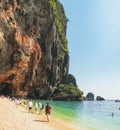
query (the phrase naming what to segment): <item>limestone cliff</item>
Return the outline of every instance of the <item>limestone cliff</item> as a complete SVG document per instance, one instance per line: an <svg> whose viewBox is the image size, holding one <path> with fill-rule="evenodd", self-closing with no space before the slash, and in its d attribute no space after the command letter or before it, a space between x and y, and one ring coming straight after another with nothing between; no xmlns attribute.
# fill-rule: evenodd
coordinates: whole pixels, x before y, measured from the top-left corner
<svg viewBox="0 0 120 130"><path fill-rule="evenodd" d="M31 89L35 91L36 95L39 95L39 97L43 97L50 94L62 80L63 77L68 74L69 62L69 56L67 47L66 34L66 26L67 20L64 14L63 6L56 0L0 0L0 90L6 94L25 95L31 92Z"/></svg>

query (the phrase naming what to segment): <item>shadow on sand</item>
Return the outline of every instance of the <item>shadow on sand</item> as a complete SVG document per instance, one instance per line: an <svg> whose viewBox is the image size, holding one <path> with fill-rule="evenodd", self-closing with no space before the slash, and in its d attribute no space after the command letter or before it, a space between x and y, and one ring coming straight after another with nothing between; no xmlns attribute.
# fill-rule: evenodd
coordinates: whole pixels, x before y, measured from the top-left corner
<svg viewBox="0 0 120 130"><path fill-rule="evenodd" d="M41 120L33 120L36 122L47 122L49 121Z"/></svg>
<svg viewBox="0 0 120 130"><path fill-rule="evenodd" d="M23 111L19 111L22 113L27 113L29 112Z"/></svg>

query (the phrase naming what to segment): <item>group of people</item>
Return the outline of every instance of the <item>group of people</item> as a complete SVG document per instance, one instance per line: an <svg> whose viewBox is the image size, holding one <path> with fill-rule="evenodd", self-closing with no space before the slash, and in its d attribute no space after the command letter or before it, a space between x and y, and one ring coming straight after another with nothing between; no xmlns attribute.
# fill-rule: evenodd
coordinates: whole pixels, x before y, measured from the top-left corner
<svg viewBox="0 0 120 130"><path fill-rule="evenodd" d="M47 116L47 120L49 123L49 116L51 113L51 107L48 102L44 108L44 103L43 105L40 101L39 103L39 107L38 108L38 103L36 101L35 106L35 110L37 113L39 109L39 114L42 114L45 107L45 115ZM32 113L33 109L33 103L31 99L28 103L28 107L29 111L27 112Z"/></svg>
<svg viewBox="0 0 120 130"><path fill-rule="evenodd" d="M49 122L49 116L51 113L51 107L47 101L47 103L45 107L44 108L44 104L40 102L36 102L33 106L33 104L32 100L28 100L30 101L26 104L29 104L27 106L29 114L30 113L34 112L33 111L37 113L38 111L40 115L44 114L42 113L45 112L45 114L47 117L47 122ZM19 105L20 106L22 104L26 105L24 103L24 101L27 101L20 98L12 96L13 97L0 95L0 98L5 99L3 98L7 98L11 101L14 102L14 103L16 106L17 109Z"/></svg>

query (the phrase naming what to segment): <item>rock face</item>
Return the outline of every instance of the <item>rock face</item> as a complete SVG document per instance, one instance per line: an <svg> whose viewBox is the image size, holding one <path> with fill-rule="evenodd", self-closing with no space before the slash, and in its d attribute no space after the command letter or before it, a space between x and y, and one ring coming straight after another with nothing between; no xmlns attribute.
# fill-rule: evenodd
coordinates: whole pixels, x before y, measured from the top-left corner
<svg viewBox="0 0 120 130"><path fill-rule="evenodd" d="M59 2L55 0L4 0L0 2L0 89L2 93L6 94L23 95L27 95L33 91L39 97L44 97L50 95L56 86L60 83L64 76L68 74L69 62L69 58L67 46L67 42L65 37L66 33L66 26L67 20L64 14L63 8Z"/></svg>
<svg viewBox="0 0 120 130"><path fill-rule="evenodd" d="M106 99L102 98L104 97L98 96L97 96L96 99L97 100L101 101Z"/></svg>
<svg viewBox="0 0 120 130"><path fill-rule="evenodd" d="M90 92L86 95L86 100L94 100L94 94Z"/></svg>

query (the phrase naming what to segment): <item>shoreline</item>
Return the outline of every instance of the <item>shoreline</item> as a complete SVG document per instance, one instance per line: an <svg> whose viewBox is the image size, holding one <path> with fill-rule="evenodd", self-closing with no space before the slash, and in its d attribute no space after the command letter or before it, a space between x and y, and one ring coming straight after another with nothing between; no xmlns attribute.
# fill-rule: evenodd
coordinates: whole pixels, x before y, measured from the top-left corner
<svg viewBox="0 0 120 130"><path fill-rule="evenodd" d="M79 130L79 129L84 130L89 130L81 126L80 125L78 129L76 126L75 126L69 123L68 123L56 116L50 115L50 122L47 122L47 119L45 115L32 114L28 113L27 109L26 108L22 106L18 106L18 108L17 109L15 103L6 98L1 99L0 97L0 112L1 116L0 126L0 130L37 130L41 129L48 130Z"/></svg>

